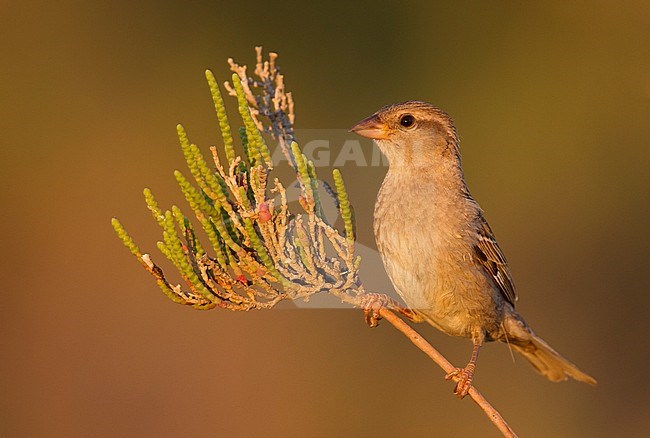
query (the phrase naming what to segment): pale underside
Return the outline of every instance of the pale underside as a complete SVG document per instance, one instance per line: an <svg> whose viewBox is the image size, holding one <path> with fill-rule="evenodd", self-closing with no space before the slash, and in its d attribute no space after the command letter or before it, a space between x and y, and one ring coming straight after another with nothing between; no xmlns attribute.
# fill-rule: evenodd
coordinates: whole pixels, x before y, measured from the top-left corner
<svg viewBox="0 0 650 438"><path fill-rule="evenodd" d="M380 191L375 212L375 233L377 244L389 276L396 290L408 306L419 312L432 324L449 335L469 337L477 340L498 337L506 306L515 301L514 289L503 255L495 242L478 206L471 198L436 192L434 186L420 183L413 190L417 197L392 196L408 189L409 182L399 179L389 172ZM460 228L457 224L469 224L469 227Z"/></svg>

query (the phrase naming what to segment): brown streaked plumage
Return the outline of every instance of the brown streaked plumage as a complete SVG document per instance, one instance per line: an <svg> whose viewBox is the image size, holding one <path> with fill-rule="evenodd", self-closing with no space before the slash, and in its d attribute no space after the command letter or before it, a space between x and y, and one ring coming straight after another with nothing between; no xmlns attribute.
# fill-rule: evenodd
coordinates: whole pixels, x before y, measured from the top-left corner
<svg viewBox="0 0 650 438"><path fill-rule="evenodd" d="M595 385L595 380L561 356L531 330L514 308L517 297L508 264L478 204L472 197L464 180L456 130L450 117L443 111L425 102L410 101L384 107L352 128L357 134L373 139L389 160L389 169L379 192L375 208L374 230L378 248L389 276L396 290L410 308L428 322L449 335L470 338L475 346L468 366L447 376L460 378L454 392L462 399L469 391L479 350L485 341L506 341L530 362L536 370L552 381L563 381L569 377Z"/></svg>

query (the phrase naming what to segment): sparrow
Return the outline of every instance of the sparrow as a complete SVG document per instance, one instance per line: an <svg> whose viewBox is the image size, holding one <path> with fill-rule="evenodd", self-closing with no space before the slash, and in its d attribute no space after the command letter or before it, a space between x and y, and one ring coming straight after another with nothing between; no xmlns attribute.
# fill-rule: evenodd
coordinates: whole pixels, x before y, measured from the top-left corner
<svg viewBox="0 0 650 438"><path fill-rule="evenodd" d="M471 195L464 178L459 147L459 139L452 119L443 111L428 103L420 101L408 101L384 107L355 125L350 131L374 141L388 160L389 168L378 194L374 212L374 234L385 268L396 291L407 305L417 316L448 335L469 338L473 344L471 359L464 368L458 368L445 377L457 381L454 392L460 399L469 393L480 348L487 342L498 341L507 343L520 354L541 374L555 383L570 378L594 385L597 381L563 357L533 332L515 309L517 295L508 264L479 205Z"/></svg>

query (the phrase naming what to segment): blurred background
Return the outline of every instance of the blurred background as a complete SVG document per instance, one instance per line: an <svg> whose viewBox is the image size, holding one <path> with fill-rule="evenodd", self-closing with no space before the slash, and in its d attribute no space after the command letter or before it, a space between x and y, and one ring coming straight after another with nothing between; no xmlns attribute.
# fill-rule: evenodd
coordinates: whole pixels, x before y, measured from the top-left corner
<svg viewBox="0 0 650 438"><path fill-rule="evenodd" d="M452 114L459 130L466 177L508 257L519 292L518 308L538 334L600 382L596 388L572 382L552 384L537 375L521 358L513 362L506 346L489 344L481 353L475 384L523 437L648 436L650 389L646 375L648 352L649 275L650 9L648 2L374 2L363 5L349 2L222 2L2 2L0 85L0 216L2 231L0 334L0 436L291 436L500 436L471 400L458 401L440 370L387 323L368 330L359 310L278 310L243 313L197 311L170 303L114 235L109 219L118 216L144 251L154 252L159 233L142 200L142 188L150 186L163 206L183 202L171 171L184 167L174 128L183 121L193 141L205 148L219 141L216 120L203 71L211 67L222 81L229 77L227 57L253 65L255 44L277 52L288 88L295 94L298 129L344 130L385 104L411 99L428 100ZM356 212L359 243L374 249L371 223L374 200L386 168L348 164L342 168ZM429 326L417 328L455 364L466 364L472 347L467 340L447 337ZM382 268L370 257L361 272L377 290L391 290Z"/></svg>

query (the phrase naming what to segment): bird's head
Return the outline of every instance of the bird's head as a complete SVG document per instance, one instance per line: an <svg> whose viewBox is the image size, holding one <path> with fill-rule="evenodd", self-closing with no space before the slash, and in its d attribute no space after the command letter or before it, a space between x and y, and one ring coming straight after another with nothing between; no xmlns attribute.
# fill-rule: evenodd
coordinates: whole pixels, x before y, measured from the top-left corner
<svg viewBox="0 0 650 438"><path fill-rule="evenodd" d="M408 101L401 103L385 106L375 113L355 125L351 130L359 135L372 139L376 142L380 149L387 157L391 166L414 166L434 164L446 156L454 159L458 159L458 139L452 119L443 111L428 103L420 101Z"/></svg>

